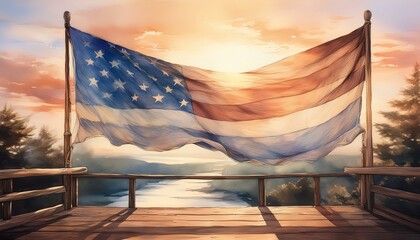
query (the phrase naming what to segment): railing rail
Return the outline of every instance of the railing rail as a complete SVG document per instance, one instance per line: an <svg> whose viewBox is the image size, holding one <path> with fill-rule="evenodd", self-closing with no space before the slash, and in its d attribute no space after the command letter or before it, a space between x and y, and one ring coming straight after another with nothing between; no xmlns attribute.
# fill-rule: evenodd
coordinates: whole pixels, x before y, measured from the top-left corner
<svg viewBox="0 0 420 240"><path fill-rule="evenodd" d="M86 173L87 169L84 167L79 167L75 168L69 168L23 169L16 169L0 170L0 187L1 191L0 196L0 205L2 209L0 225L0 231L9 228L29 222L37 218L46 216L69 208L65 206L70 202L67 200L71 198L68 186L57 186L49 187L44 189L30 190L18 192L13 192L13 179L22 178L48 176L60 175L63 176L69 176L77 174ZM54 194L63 194L64 193L65 197L63 197L63 203L52 207L43 209L33 212L23 214L12 217L12 205L14 201Z"/></svg>
<svg viewBox="0 0 420 240"><path fill-rule="evenodd" d="M371 200L371 206L368 210L375 214L388 219L395 222L405 225L415 230L420 231L420 220L414 218L386 207L375 204L375 195L379 195L412 201L420 203L420 194L401 190L389 188L372 184L367 188L367 195ZM395 176L404 177L420 177L420 168L416 167L363 167L359 168L345 168L343 172L351 174L359 175L363 178L368 176L371 177L375 175Z"/></svg>
<svg viewBox="0 0 420 240"><path fill-rule="evenodd" d="M258 180L258 205L262 207L266 206L265 180L268 179L295 178L308 177L314 179L314 190L313 205L317 206L321 205L320 177L347 177L352 175L345 173L294 173L270 175L159 175L137 174L120 174L98 173L88 173L84 174L74 175L72 181L73 185L72 190L73 190L72 199L73 206L78 206L78 180L81 178L93 178L116 179L128 179L129 191L128 204L129 208L135 208L136 179L148 179L171 180L193 179L200 180L240 180L253 179Z"/></svg>

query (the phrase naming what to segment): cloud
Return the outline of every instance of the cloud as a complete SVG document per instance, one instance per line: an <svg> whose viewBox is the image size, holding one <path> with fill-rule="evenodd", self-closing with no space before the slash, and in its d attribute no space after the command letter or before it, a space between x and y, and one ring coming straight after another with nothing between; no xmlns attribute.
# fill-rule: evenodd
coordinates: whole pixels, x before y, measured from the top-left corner
<svg viewBox="0 0 420 240"><path fill-rule="evenodd" d="M381 67L403 67L403 68L412 66L417 62L419 61L420 57L420 49L415 50L417 51L410 51L396 50L380 52L377 52L373 54L375 57L382 58L376 64Z"/></svg>
<svg viewBox="0 0 420 240"><path fill-rule="evenodd" d="M5 54L0 56L0 87L10 94L7 95L15 94L12 97L20 99L23 103L29 99L39 103L35 106L31 105L29 107L39 111L48 111L53 109L62 108L64 91L64 81L49 74L50 71L48 69L52 67L29 57L21 56L15 58L11 58Z"/></svg>
<svg viewBox="0 0 420 240"><path fill-rule="evenodd" d="M352 17L344 16L333 16L329 18L331 19L333 23L336 23L347 20L352 19Z"/></svg>
<svg viewBox="0 0 420 240"><path fill-rule="evenodd" d="M373 47L390 48L398 47L399 45L395 43L388 42L385 42L381 43L373 44Z"/></svg>
<svg viewBox="0 0 420 240"><path fill-rule="evenodd" d="M134 39L138 40L141 40L147 38L151 36L160 36L162 33L163 32L152 30L148 31L143 32L143 34L142 34L136 38Z"/></svg>

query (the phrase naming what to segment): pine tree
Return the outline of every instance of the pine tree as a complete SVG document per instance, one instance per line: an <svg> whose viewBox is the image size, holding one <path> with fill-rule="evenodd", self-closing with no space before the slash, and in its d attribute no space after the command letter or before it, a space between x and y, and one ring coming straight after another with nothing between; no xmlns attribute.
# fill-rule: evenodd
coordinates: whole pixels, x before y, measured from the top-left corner
<svg viewBox="0 0 420 240"><path fill-rule="evenodd" d="M2 110L0 110L0 169L11 168L16 168L23 167L24 164L19 157L21 153L27 139L31 136L32 128L28 126L28 120L20 116L12 107L4 106Z"/></svg>
<svg viewBox="0 0 420 240"><path fill-rule="evenodd" d="M25 167L30 168L38 167L42 168L51 167L63 167L63 162L62 149L59 147L54 147L56 139L48 129L47 127L42 127L39 132L37 137L32 138L28 140L24 149L23 150L23 157L26 163Z"/></svg>
<svg viewBox="0 0 420 240"><path fill-rule="evenodd" d="M395 110L381 113L390 123L385 123L375 124L380 134L386 141L381 144L377 144L374 149L379 158L383 160L392 160L398 165L402 166L403 165L419 167L420 149L420 92L419 88L420 80L420 65L416 62L412 75L406 79L407 85L401 92L402 97L399 99L391 101L390 104Z"/></svg>

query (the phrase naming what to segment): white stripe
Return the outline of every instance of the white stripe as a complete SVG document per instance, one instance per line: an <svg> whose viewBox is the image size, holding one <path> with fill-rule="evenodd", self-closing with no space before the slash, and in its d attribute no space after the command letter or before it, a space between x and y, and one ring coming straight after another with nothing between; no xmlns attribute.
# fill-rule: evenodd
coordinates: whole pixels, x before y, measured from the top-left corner
<svg viewBox="0 0 420 240"><path fill-rule="evenodd" d="M114 109L104 106L98 106L86 105L79 103L76 104L76 111L79 118L95 122L100 122L121 125L142 126L147 127L172 126L209 132L217 135L226 136L251 137L264 137L281 135L316 126L322 124L338 114L359 97L360 97L363 87L363 82L355 88L338 98L323 105L297 112L281 117L277 117L266 119L232 122L214 120L196 116L192 114L176 110L148 109Z"/></svg>

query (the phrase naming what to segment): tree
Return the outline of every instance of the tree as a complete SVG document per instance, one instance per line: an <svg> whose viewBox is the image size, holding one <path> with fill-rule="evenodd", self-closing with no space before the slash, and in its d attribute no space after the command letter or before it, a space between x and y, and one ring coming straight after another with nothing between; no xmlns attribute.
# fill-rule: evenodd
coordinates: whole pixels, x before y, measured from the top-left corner
<svg viewBox="0 0 420 240"><path fill-rule="evenodd" d="M22 152L24 146L26 141L31 135L33 128L28 126L28 122L27 118L21 117L12 107L4 106L0 113L0 168L16 168L23 167L24 164L19 157Z"/></svg>
<svg viewBox="0 0 420 240"><path fill-rule="evenodd" d="M357 205L360 201L360 193L359 184L355 181L355 185L352 190L351 188L351 192L343 185L339 184L335 184L328 189L327 194L327 201L329 205Z"/></svg>
<svg viewBox="0 0 420 240"><path fill-rule="evenodd" d="M270 205L311 205L313 202L313 186L312 182L307 178L300 178L296 183L290 182L282 185L278 188L270 192L267 197L267 204Z"/></svg>
<svg viewBox="0 0 420 240"><path fill-rule="evenodd" d="M386 141L383 143L376 145L374 150L378 157L383 160L391 160L400 166L404 165L416 167L419 167L420 149L420 94L419 86L420 82L420 65L416 62L412 75L406 79L407 85L401 92L402 98L390 102L390 105L396 110L380 113L391 123L383 123L375 124L380 134Z"/></svg>
<svg viewBox="0 0 420 240"><path fill-rule="evenodd" d="M38 167L44 168L47 167L63 167L63 160L62 149L59 147L54 147L56 140L48 129L47 127L42 127L39 132L37 137L29 139L26 144L23 150L23 158L27 165L25 166L29 168Z"/></svg>

